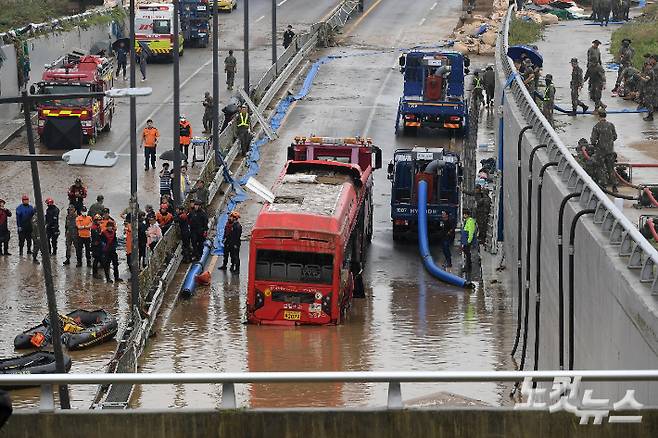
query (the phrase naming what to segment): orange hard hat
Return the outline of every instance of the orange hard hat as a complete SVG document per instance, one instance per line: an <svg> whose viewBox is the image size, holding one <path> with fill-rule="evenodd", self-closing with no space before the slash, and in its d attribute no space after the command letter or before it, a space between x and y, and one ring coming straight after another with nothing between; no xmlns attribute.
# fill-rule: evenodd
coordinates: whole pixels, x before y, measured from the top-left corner
<svg viewBox="0 0 658 438"><path fill-rule="evenodd" d="M240 213L237 211L236 210L232 211L229 215L230 217L239 218L240 218Z"/></svg>

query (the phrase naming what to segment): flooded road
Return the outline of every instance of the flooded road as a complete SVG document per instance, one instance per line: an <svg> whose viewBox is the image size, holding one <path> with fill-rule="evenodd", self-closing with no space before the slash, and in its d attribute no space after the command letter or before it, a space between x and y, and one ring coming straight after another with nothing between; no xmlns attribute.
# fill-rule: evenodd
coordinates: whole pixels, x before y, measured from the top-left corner
<svg viewBox="0 0 658 438"><path fill-rule="evenodd" d="M59 162L39 164L43 198L52 197L60 210L60 232L58 254L51 258L59 312L66 313L79 308L87 310L104 309L116 316L119 322L118 339L125 328L129 308L130 290L127 282L110 285L92 278L91 267L75 268L75 250L72 265L64 266L64 215L68 203L66 192L76 177L81 177L88 189L87 206L91 205L99 194L105 195L104 205L109 208L113 217L120 221L119 212L128 206L130 181L128 146L129 106L127 100L116 100L117 110L114 116L112 131L101 135L93 149L116 151L120 154L118 164L112 168L71 167ZM8 223L11 234L8 257L0 257L0 277L4 279L0 284L0 357L7 358L30 352L14 350L13 341L17 334L40 323L47 314L47 306L42 266L33 264L30 256L19 257L15 213L22 194L27 193L34 206L31 177L28 163L0 163L0 196L13 214ZM136 100L138 127L150 117L161 132L158 154L173 147L172 68L170 64L148 64L148 80L142 85L153 87L153 95ZM203 109L201 104L204 92L211 89L212 67L212 47L204 49L189 49L181 60L181 114L185 114L192 124L194 135L200 134ZM270 66L270 28L269 17L271 2L264 0L251 0L251 77L254 84ZM304 31L326 14L337 4L336 0L317 0L303 8L298 7L303 0L288 0L278 8L280 34L290 22L298 32ZM237 84L241 84L243 76L241 50L243 46L242 29L243 12L239 9L231 14L220 14L220 63L228 49L235 49L238 60ZM100 346L72 353L72 373L104 371L116 348L116 340ZM156 206L159 199L159 181L157 172L143 172L141 151L138 150L138 196L142 209L147 203ZM96 386L77 386L70 388L73 408L88 408L97 390ZM39 389L26 389L11 392L15 408L32 407L39 396ZM2 153L27 153L27 144L24 134L7 144ZM124 250L119 249L120 275L125 281L129 278ZM224 106L231 96L226 92L223 73L220 79L220 102ZM194 180L201 166L190 167L190 177ZM124 87L127 83L116 79L114 87ZM38 145L38 153L51 153ZM118 236L124 230L121 221ZM268 20L258 18L267 13Z"/></svg>
<svg viewBox="0 0 658 438"><path fill-rule="evenodd" d="M166 306L157 330L141 362L140 372L281 371L305 371L492 370L513 368L509 358L514 328L511 305L503 291L494 285L466 291L442 284L424 271L415 242L393 243L390 222L390 185L384 169L375 172L375 228L365 273L366 299L356 299L345 323L339 326L315 327L272 327L244 325L247 269L238 274L214 270L212 286L199 288L194 298ZM382 148L385 163L391 159L395 149L417 145L459 149L461 140L444 136L423 136L416 138L396 138L394 133L395 113L403 82L397 66L398 51L380 52L385 49L434 44L447 37L459 17L461 2L447 1L440 12L430 10L433 1L419 1L412 11L402 1L385 0L362 19L348 26L339 47L322 51L317 57L330 54L347 55L323 65L307 98L294 104L283 127L279 131L280 138L261 149L259 181L270 187L286 161L286 147L296 135L345 136L366 135ZM239 406L264 407L299 406L380 406L386 404L386 384L336 384L303 384L237 385L236 392ZM420 405L481 403L495 405L509 403L506 388L493 384L403 384L402 398L407 404ZM221 389L218 385L142 386L135 390L131 406L144 408L175 407L206 408L220 406ZM247 239L261 204L253 199L240 206L243 239ZM246 267L249 241L244 241L240 252ZM480 137L486 142L492 135L486 128ZM177 291L173 287L168 296L174 297Z"/></svg>

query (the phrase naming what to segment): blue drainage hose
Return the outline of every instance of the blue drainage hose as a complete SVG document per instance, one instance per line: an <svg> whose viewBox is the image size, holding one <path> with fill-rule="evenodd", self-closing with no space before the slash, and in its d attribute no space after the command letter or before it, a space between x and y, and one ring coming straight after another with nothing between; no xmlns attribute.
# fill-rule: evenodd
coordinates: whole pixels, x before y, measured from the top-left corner
<svg viewBox="0 0 658 438"><path fill-rule="evenodd" d="M259 170L260 148L269 141L266 136L262 136L251 144L251 148L246 163L248 169L245 175L238 181L232 181L225 166L224 176L225 180L231 183L235 194L229 201L224 211L219 211L216 223L216 236L214 242L207 241L201 259L190 267L182 286L181 292L189 297L195 293L196 281L196 276L202 273L206 262L209 256L223 256L223 246L224 230L228 217L228 213L235 209L238 204L248 199L247 193L242 187L250 177L257 175ZM356 56L371 56L373 52L364 52L355 54L325 56L314 62L306 76L301 90L295 96L288 96L277 105L275 112L270 122L270 126L275 133L279 128L286 114L293 102L302 99L307 96L319 71L321 65L333 60ZM409 49L392 49L374 53L386 53L392 51L400 51ZM451 46L455 41L449 41L444 45L435 47ZM424 48L422 45L414 48Z"/></svg>
<svg viewBox="0 0 658 438"><path fill-rule="evenodd" d="M471 283L467 280L445 271L439 268L434 261L430 253L429 249L427 227L427 182L421 180L418 184L417 194L418 196L418 236L420 253L425 267L432 275L440 280L462 288L470 287Z"/></svg>

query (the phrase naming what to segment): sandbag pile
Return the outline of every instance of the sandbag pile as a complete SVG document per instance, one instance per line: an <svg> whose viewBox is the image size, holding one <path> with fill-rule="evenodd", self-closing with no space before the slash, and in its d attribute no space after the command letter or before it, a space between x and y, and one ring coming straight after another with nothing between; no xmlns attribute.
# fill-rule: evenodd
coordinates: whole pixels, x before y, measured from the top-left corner
<svg viewBox="0 0 658 438"><path fill-rule="evenodd" d="M455 42L452 50L458 51L464 54L492 55L494 53L500 27L506 13L508 2L503 2L499 0L495 0L494 3L493 13L487 17L477 14L470 17L459 27L454 30L452 37ZM523 10L517 13L517 17L525 17L524 19L530 20L538 24L549 25L558 23L558 17L554 15Z"/></svg>

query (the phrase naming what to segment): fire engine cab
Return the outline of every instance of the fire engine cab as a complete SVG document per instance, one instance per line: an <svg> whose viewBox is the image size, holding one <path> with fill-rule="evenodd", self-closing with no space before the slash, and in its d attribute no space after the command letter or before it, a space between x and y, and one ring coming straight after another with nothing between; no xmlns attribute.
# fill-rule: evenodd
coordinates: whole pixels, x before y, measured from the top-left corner
<svg viewBox="0 0 658 438"><path fill-rule="evenodd" d="M61 148L68 149L79 148L84 139L93 144L100 131L110 131L115 106L112 98L106 96L97 98L85 98L55 99L41 102L37 105L38 117L38 133L42 142L49 148ZM72 52L47 65L41 81L29 88L32 94L56 94L105 92L113 87L113 62L108 58L95 55L88 55L77 52Z"/></svg>

